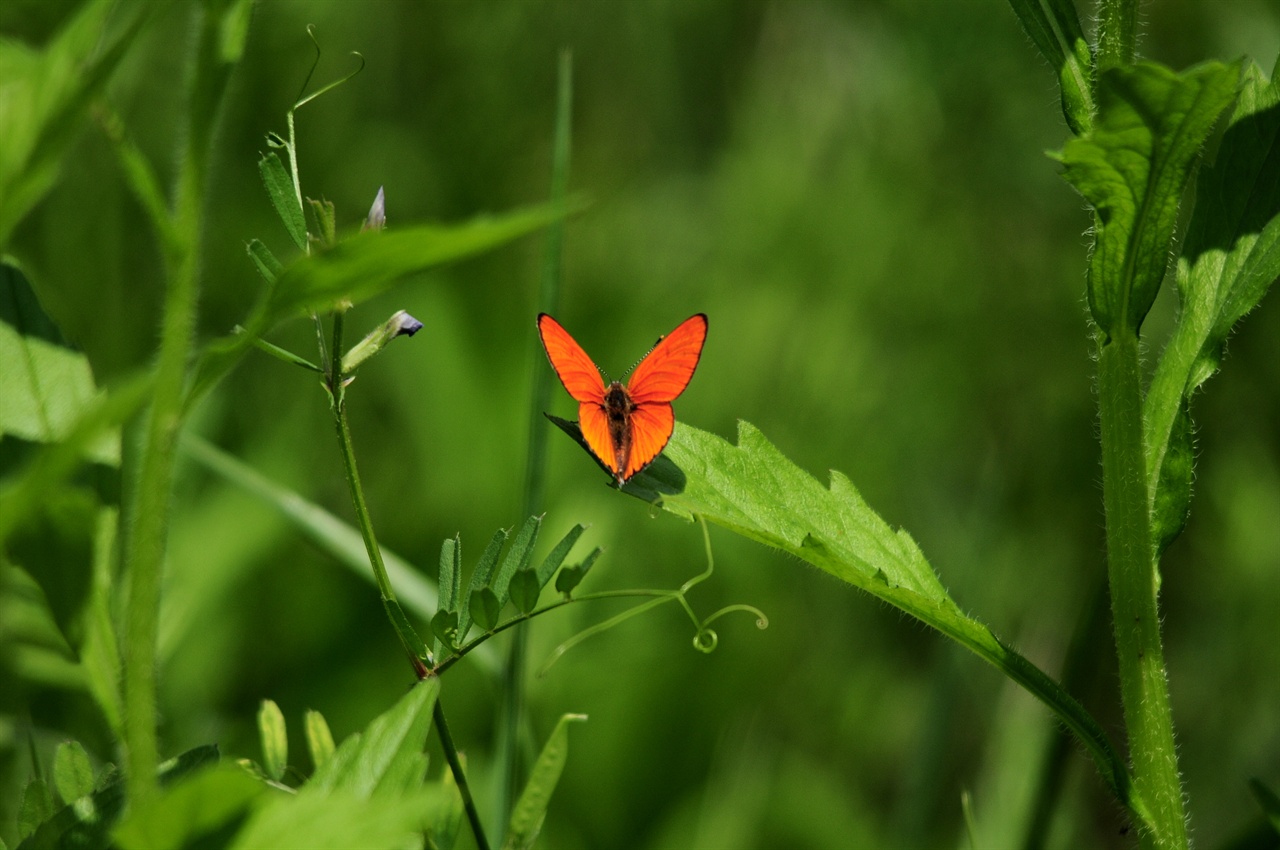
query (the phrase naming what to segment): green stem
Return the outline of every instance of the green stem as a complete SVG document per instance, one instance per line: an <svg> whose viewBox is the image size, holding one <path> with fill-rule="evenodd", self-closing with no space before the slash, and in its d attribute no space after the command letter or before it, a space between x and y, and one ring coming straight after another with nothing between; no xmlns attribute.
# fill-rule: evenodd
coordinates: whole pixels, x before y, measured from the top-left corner
<svg viewBox="0 0 1280 850"><path fill-rule="evenodd" d="M434 707L434 721L445 757L449 765L463 802L465 811L477 845L478 850L489 850L489 845L460 759L449 730L443 710L437 697Z"/></svg>
<svg viewBox="0 0 1280 850"><path fill-rule="evenodd" d="M1177 762L1159 619L1155 555L1152 542L1143 435L1142 379L1137 335L1131 330L1122 330L1108 341L1099 336L1099 396L1109 576L1121 687L1135 792L1144 802L1151 815L1151 834L1142 836L1144 841L1154 847L1185 848L1188 844L1183 797Z"/></svg>
<svg viewBox="0 0 1280 850"><path fill-rule="evenodd" d="M1136 52L1137 14L1138 8L1137 0L1100 0L1098 4L1097 57L1096 70L1101 71L1111 67L1120 67L1133 64Z"/></svg>
<svg viewBox="0 0 1280 850"><path fill-rule="evenodd" d="M135 805L154 795L158 760L156 682L156 651L163 568L169 524L177 438L182 422L183 392L193 345L198 295L198 268L202 204L205 196L210 132L229 70L218 56L218 19L204 14L189 93L189 119L177 181L170 238L162 244L167 284L152 402L146 423L139 470L133 484L129 514L130 529L125 549L128 601L124 641L124 727L129 800Z"/></svg>

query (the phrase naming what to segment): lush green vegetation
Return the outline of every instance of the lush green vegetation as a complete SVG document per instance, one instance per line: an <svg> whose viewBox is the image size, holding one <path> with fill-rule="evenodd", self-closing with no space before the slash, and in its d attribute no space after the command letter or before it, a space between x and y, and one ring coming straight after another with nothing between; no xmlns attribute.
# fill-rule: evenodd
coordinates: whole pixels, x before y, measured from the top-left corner
<svg viewBox="0 0 1280 850"><path fill-rule="evenodd" d="M1280 846L1279 669L1280 316L1264 297L1280 271L1280 12L1267 3L1132 3L730 3L125 3L6 3L0 16L0 500L0 838L9 846L413 846L810 847ZM695 311L711 316L708 343L665 455L617 492L574 442L567 402L537 345L533 317L551 311L616 375L656 336Z"/></svg>

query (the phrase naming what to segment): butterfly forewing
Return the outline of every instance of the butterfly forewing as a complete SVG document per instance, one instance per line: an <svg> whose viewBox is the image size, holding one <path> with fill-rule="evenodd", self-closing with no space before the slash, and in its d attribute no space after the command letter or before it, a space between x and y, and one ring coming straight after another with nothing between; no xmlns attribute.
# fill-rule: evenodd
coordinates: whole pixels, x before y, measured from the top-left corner
<svg viewBox="0 0 1280 850"><path fill-rule="evenodd" d="M551 364L571 397L582 403L602 404L604 396L604 384L598 368L582 348L556 320L547 314L540 314L538 318L539 333Z"/></svg>
<svg viewBox="0 0 1280 850"><path fill-rule="evenodd" d="M688 319L660 341L648 355L636 366L629 380L627 388L633 402L638 405L659 402L670 402L680 395L688 385L698 363L707 332L707 317L702 313Z"/></svg>

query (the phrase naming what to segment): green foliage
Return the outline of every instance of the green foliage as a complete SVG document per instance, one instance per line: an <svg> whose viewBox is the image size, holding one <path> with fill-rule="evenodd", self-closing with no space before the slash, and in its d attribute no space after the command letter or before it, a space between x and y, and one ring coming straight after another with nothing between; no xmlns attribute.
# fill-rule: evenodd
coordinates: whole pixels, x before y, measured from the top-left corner
<svg viewBox="0 0 1280 850"><path fill-rule="evenodd" d="M1093 62L1092 50L1084 35L1074 3L1069 0L1051 0L1047 3L1040 0L1010 0L1010 4L1027 34L1057 73L1063 115L1071 131L1077 135L1086 134L1092 125L1094 111L1092 90Z"/></svg>
<svg viewBox="0 0 1280 850"><path fill-rule="evenodd" d="M277 704L271 700L263 700L258 713L258 727L262 744L263 766L268 777L277 782L284 777L288 762L288 745L284 717Z"/></svg>
<svg viewBox="0 0 1280 850"><path fill-rule="evenodd" d="M64 803L70 803L92 792L94 785L94 775L87 753L81 744L75 740L61 743L55 752L53 771L54 785Z"/></svg>
<svg viewBox="0 0 1280 850"><path fill-rule="evenodd" d="M530 777L514 808L502 850L528 850L533 847L542 826L550 799L563 771L568 755L568 730L571 723L587 720L585 715L566 714L561 717L544 746L530 773Z"/></svg>
<svg viewBox="0 0 1280 850"><path fill-rule="evenodd" d="M1060 154L1065 177L1096 210L1094 225L1095 242L1089 266L1088 297L1093 320L1107 337L1115 336L1122 328L1136 332L1153 303L1167 269L1180 199L1193 167L1220 114L1232 103L1239 68L1211 62L1180 74L1150 63L1105 70L1098 80L1098 117L1090 132L1067 143Z"/></svg>

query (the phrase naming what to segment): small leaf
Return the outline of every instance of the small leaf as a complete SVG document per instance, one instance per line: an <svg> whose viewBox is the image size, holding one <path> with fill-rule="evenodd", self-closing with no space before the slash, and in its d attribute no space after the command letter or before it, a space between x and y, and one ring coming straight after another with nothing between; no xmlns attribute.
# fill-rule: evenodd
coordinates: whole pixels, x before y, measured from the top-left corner
<svg viewBox="0 0 1280 850"><path fill-rule="evenodd" d="M596 547L580 564L562 568L556 579L556 590L568 597L586 576L594 563L603 551L603 548Z"/></svg>
<svg viewBox="0 0 1280 850"><path fill-rule="evenodd" d="M543 748L531 772L530 777L513 810L503 850L526 850L532 848L540 830L552 795L562 773L568 754L568 729L571 722L585 721L587 716L579 714L565 714L560 719Z"/></svg>
<svg viewBox="0 0 1280 850"><path fill-rule="evenodd" d="M541 589L536 572L526 569L519 571L513 576L509 586L511 599L518 611L523 614L527 614L536 608Z"/></svg>
<svg viewBox="0 0 1280 850"><path fill-rule="evenodd" d="M1098 80L1097 117L1089 133L1067 142L1060 155L1065 177L1095 209L1095 242L1089 266L1088 301L1094 321L1109 338L1124 328L1136 333L1156 296L1168 265L1179 204L1192 168L1218 118L1234 99L1238 67L1209 62L1180 74L1151 63L1105 69Z"/></svg>
<svg viewBox="0 0 1280 850"><path fill-rule="evenodd" d="M485 632L492 631L498 622L502 606L492 588L484 587L470 597L470 610L472 618L477 625Z"/></svg>
<svg viewBox="0 0 1280 850"><path fill-rule="evenodd" d="M117 508L101 508L98 513L93 545L93 561L90 597L84 613L84 638L80 650L81 663L88 689L98 703L108 724L118 737L123 737L123 701L120 689L121 662L112 613L113 586L116 572L114 563L119 515Z"/></svg>
<svg viewBox="0 0 1280 850"><path fill-rule="evenodd" d="M1189 516L1192 490L1194 455L1192 423L1185 398L1183 406L1176 417L1163 462L1152 508L1152 533L1157 560L1179 535L1185 526Z"/></svg>
<svg viewBox="0 0 1280 850"><path fill-rule="evenodd" d="M38 827L50 819L54 812L52 796L46 783L40 777L33 777L25 787L19 808L17 825L20 840L24 840L35 833Z"/></svg>
<svg viewBox="0 0 1280 850"><path fill-rule="evenodd" d="M442 543L438 584L441 611L456 611L460 594L461 568L461 544L459 534L454 537L447 539Z"/></svg>
<svg viewBox="0 0 1280 850"><path fill-rule="evenodd" d="M433 678L416 683L394 706L372 721L362 732L349 736L303 787L305 793L316 794L345 790L362 799L371 799L389 775L395 775L396 764L408 755L417 756L422 753L431 724L432 712L439 689L439 678Z"/></svg>
<svg viewBox="0 0 1280 850"><path fill-rule="evenodd" d="M576 523L556 545L536 570L539 587L545 586L567 556L570 551L585 530L585 526Z"/></svg>
<svg viewBox="0 0 1280 850"><path fill-rule="evenodd" d="M324 717L320 712L308 709L304 715L304 729L309 752L313 766L317 770L324 765L333 754L335 747L333 738L329 727Z"/></svg>
<svg viewBox="0 0 1280 850"><path fill-rule="evenodd" d="M336 222L336 212L334 204L327 200L319 200L308 198L307 201L319 225L319 235L316 241L326 250L330 249L337 243Z"/></svg>
<svg viewBox="0 0 1280 850"><path fill-rule="evenodd" d="M274 701L268 699L262 701L257 720L262 744L264 769L269 777L279 782L284 776L288 761L288 749L286 725L282 712Z"/></svg>
<svg viewBox="0 0 1280 850"><path fill-rule="evenodd" d="M268 286L273 286L283 271L283 266L271 251L257 238L250 240L246 247L248 253L256 268Z"/></svg>
<svg viewBox="0 0 1280 850"><path fill-rule="evenodd" d="M259 169L270 199L287 231L300 251L306 252L308 248L308 238L303 210L298 200L298 196L290 174L276 153L273 151L261 156L259 163Z"/></svg>
<svg viewBox="0 0 1280 850"><path fill-rule="evenodd" d="M1092 77L1092 54L1082 29L1074 4L1069 0L1008 0L1024 29L1045 58L1058 73L1063 114L1073 133L1080 135L1086 132L1091 125L1093 108L1090 86Z"/></svg>
<svg viewBox="0 0 1280 850"><path fill-rule="evenodd" d="M441 610L431 619L431 628L440 645L452 652L458 648L458 617L457 612Z"/></svg>
<svg viewBox="0 0 1280 850"><path fill-rule="evenodd" d="M458 642L465 642L472 616L472 598L482 588L487 586L508 533L505 529L499 529L491 539L481 556L472 576L465 595L461 598L458 610Z"/></svg>
<svg viewBox="0 0 1280 850"><path fill-rule="evenodd" d="M322 795L279 795L257 809L228 846L233 850L260 850L264 848L360 848L364 850L399 850L422 846L422 833L447 812L447 801L440 788L422 788L411 794L381 795L366 798L345 789Z"/></svg>
<svg viewBox="0 0 1280 850"><path fill-rule="evenodd" d="M500 604L505 604L508 598L508 586L513 576L518 572L526 568L531 561L532 553L540 528L542 517L529 517L524 523L507 553L499 570L491 585Z"/></svg>
<svg viewBox="0 0 1280 850"><path fill-rule="evenodd" d="M94 787L94 774L87 754L81 743L74 741L60 743L55 752L53 771L54 784L60 797L65 804L69 804L92 792Z"/></svg>

